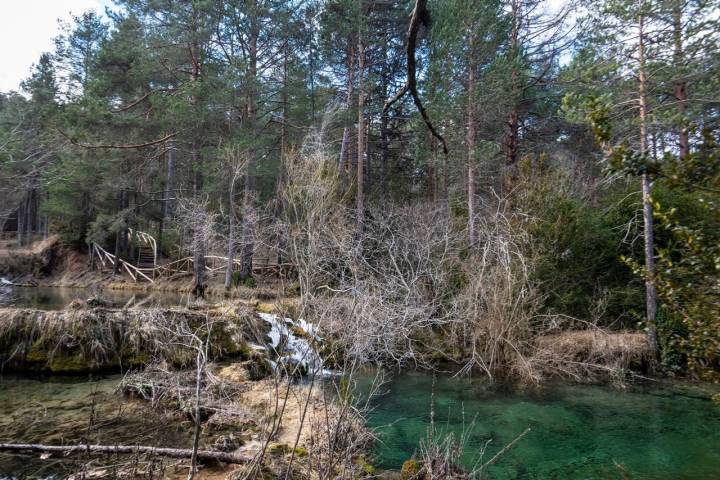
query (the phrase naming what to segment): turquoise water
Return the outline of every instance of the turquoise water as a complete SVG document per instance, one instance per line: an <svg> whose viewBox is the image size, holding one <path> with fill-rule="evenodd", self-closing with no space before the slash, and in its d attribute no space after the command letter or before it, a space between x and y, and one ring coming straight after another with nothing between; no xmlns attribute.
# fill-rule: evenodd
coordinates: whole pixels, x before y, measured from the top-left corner
<svg viewBox="0 0 720 480"><path fill-rule="evenodd" d="M383 468L399 468L416 450L421 439L426 438L430 419L431 391L434 395L436 429L446 433L453 432L458 436L465 430L467 439L463 461L467 468L477 463L481 448L487 444L483 460L488 460L527 428L532 429L493 465L486 470L487 479L603 479L683 480L720 479L720 407L704 397L657 387L634 387L623 390L594 386L570 385L554 385L539 392L516 393L494 389L480 381L439 377L433 386L432 376L412 373L397 377L382 388L388 393L375 399L368 423L379 431L382 438L376 448L376 463Z"/></svg>

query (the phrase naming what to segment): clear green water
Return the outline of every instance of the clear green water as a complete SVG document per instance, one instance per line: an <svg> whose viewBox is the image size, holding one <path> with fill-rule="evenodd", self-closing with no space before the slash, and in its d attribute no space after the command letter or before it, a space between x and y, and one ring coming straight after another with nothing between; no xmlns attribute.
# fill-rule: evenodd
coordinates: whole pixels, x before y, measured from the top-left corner
<svg viewBox="0 0 720 480"><path fill-rule="evenodd" d="M594 386L554 385L540 392L512 393L492 389L480 381L438 377L434 386L435 422L438 429L458 435L465 429L469 431L463 460L467 468L476 462L481 448L489 441L484 458L489 460L505 445L530 426L531 431L486 472L489 479L614 479L681 480L720 479L720 407L706 398L657 387L635 387L623 390ZM413 453L428 431L433 380L429 375L411 373L399 376L384 387L386 394L376 399L368 422L382 434L376 450L378 466L398 469Z"/></svg>
<svg viewBox="0 0 720 480"><path fill-rule="evenodd" d="M191 440L189 424L182 419L165 417L162 413L152 409L146 402L131 400L115 393L115 388L122 377L118 375L97 378L79 377L66 377L32 378L6 375L0 377L0 442L21 443L43 443L52 445L86 443L154 445L176 447L187 447ZM23 455L0 453L0 479L56 479L65 478L69 472L77 472L85 465L103 464L101 459L79 455L63 458L57 455L43 460L37 455Z"/></svg>

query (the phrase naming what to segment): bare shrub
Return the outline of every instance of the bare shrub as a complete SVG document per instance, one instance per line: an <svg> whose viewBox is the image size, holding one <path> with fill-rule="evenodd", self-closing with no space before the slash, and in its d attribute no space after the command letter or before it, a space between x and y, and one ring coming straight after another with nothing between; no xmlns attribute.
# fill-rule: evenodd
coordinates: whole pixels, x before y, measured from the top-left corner
<svg viewBox="0 0 720 480"><path fill-rule="evenodd" d="M403 364L409 361L424 363L416 348L422 331L430 332L435 327L450 321L446 298L446 264L456 256L457 243L442 209L432 204L405 206L386 205L381 209L369 209L362 236L357 233L354 212L345 207L345 193L333 157L325 148L324 133L333 114L329 114L318 130L309 135L299 153L288 161L286 183L284 191L291 257L297 267L303 300L303 314L346 346L349 355L362 361L387 362Z"/></svg>
<svg viewBox="0 0 720 480"><path fill-rule="evenodd" d="M476 223L477 242L468 248L463 229L454 224L443 204L419 203L409 206L388 203L367 208L362 234L358 233L354 211L346 206L348 193L339 178L334 159L325 148L324 133L330 119L326 119L319 130L309 135L301 151L288 162L284 197L291 258L297 267L302 297L300 314L319 326L344 348L344 354L359 361L383 364L431 366L439 357L459 362L460 374L481 373L492 379L509 377L534 384L549 374L582 375L576 365L601 366L608 372L628 363L595 358L597 352L586 350L572 361L560 351L551 352L539 339L567 329L597 331L596 322L543 314L544 289L533 279L539 256L530 233L538 220L511 208L509 199L498 197L481 208Z"/></svg>
<svg viewBox="0 0 720 480"><path fill-rule="evenodd" d="M468 353L468 358L461 372L467 374L477 368L492 378L499 376L516 376L530 380L537 380L527 360L532 344L534 320L539 311L542 299L536 287L531 281L532 257L528 255L529 238L524 228L517 228L520 223L513 215L499 209L488 213L478 223L478 250L465 263L469 268L465 267L466 286L456 299L458 314L463 320L454 334L457 343L463 345Z"/></svg>

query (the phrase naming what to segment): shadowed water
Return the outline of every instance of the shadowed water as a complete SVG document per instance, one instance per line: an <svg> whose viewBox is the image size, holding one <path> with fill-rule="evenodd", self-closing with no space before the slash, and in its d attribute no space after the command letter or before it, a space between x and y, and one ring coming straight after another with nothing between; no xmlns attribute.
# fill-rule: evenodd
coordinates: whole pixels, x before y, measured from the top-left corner
<svg viewBox="0 0 720 480"><path fill-rule="evenodd" d="M481 381L440 377L433 383L432 376L412 373L399 376L384 387L386 394L376 399L368 422L382 434L376 450L378 465L387 468L399 468L416 450L421 439L426 438L430 422L431 394L434 390L435 428L460 436L464 430L467 434L463 463L470 468L478 462L481 450L485 447L484 461L488 460L526 429L531 429L517 444L486 471L487 479L599 479L688 480L720 478L720 407L705 397L675 388L637 387L621 390L596 386L553 385L540 392L512 393L490 388Z"/></svg>
<svg viewBox="0 0 720 480"><path fill-rule="evenodd" d="M43 310L60 310L64 308L74 300L84 300L96 296L115 306L134 305L141 304L148 307L169 307L185 305L191 300L190 295L170 292L135 292L131 290L118 290L104 289L96 293L93 289L83 288L55 287L15 287L5 286L0 288L0 307L33 308Z"/></svg>

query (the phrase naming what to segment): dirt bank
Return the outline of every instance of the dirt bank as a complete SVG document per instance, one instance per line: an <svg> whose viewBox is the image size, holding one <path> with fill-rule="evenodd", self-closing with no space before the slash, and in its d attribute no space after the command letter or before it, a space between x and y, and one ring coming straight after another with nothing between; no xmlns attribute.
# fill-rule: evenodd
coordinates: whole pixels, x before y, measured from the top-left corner
<svg viewBox="0 0 720 480"><path fill-rule="evenodd" d="M53 235L47 239L36 242L26 248L16 248L5 242L0 245L0 276L21 283L31 282L35 279L49 276L62 267L63 248L58 235Z"/></svg>

